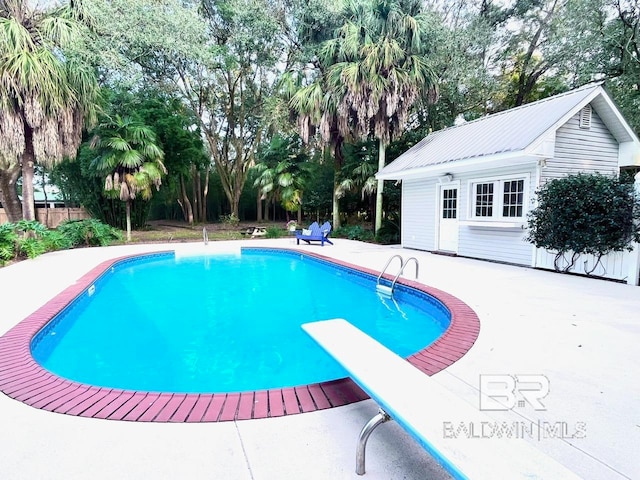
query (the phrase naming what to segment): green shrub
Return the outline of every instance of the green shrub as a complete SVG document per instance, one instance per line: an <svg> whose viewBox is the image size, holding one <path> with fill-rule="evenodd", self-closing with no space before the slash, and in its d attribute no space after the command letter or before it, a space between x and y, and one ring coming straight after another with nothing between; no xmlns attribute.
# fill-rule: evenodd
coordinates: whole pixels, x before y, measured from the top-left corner
<svg viewBox="0 0 640 480"><path fill-rule="evenodd" d="M284 236L287 232L284 230L278 227L272 226L266 228L266 233L265 237L268 238L279 238Z"/></svg>
<svg viewBox="0 0 640 480"><path fill-rule="evenodd" d="M352 240L357 240L361 241L370 242L374 239L374 233L360 225L346 225L338 228L333 232L333 236L341 238L346 238Z"/></svg>
<svg viewBox="0 0 640 480"><path fill-rule="evenodd" d="M41 238L27 237L18 240L18 256L26 256L27 258L32 259L40 255L41 255L47 251L44 241Z"/></svg>
<svg viewBox="0 0 640 480"><path fill-rule="evenodd" d="M611 252L617 252L631 249L631 243L640 241L640 199L635 196L632 184L622 183L618 179L598 174L587 174L581 173L550 181L538 190L538 207L530 212L528 220L529 231L527 240L539 248L556 251L554 266L556 270L566 272L571 270L580 254L591 254L597 258L592 270L588 274L593 272L603 256ZM559 267L568 254L572 256L566 261L567 267Z"/></svg>
<svg viewBox="0 0 640 480"><path fill-rule="evenodd" d="M46 252L69 249L73 247L70 239L66 236L60 232L56 230L49 230L43 236L42 241L45 248Z"/></svg>
<svg viewBox="0 0 640 480"><path fill-rule="evenodd" d="M113 241L121 240L121 232L95 219L86 220L76 220L63 222L56 230L49 230L43 225L36 221L21 220L15 223L7 223L0 225L0 265L4 265L6 261L19 257L34 258L49 251L63 250L77 246L107 246Z"/></svg>
<svg viewBox="0 0 640 480"><path fill-rule="evenodd" d="M14 226L15 231L19 234L21 233L27 236L36 237L40 238L48 232L47 227L37 221L33 220L24 220L24 219L15 223Z"/></svg>
<svg viewBox="0 0 640 480"><path fill-rule="evenodd" d="M16 256L16 244L18 239L18 235L15 231L15 225L12 223L6 223L1 225L0 226L0 265L3 265L6 261L10 260Z"/></svg>
<svg viewBox="0 0 640 480"><path fill-rule="evenodd" d="M44 225L34 220L25 220L23 219L13 224L14 231L17 235L17 239L15 245L15 250L16 256L25 257L32 259L46 252L47 250L44 239L47 235L48 231Z"/></svg>
<svg viewBox="0 0 640 480"><path fill-rule="evenodd" d="M122 237L120 231L95 219L86 219L82 220L74 220L66 221L58 226L57 231L69 240L71 247L82 246L106 246L110 244L114 241L119 241Z"/></svg>
<svg viewBox="0 0 640 480"><path fill-rule="evenodd" d="M232 213L231 213L227 215L222 215L221 214L220 219L223 224L235 227L237 227L239 223L239 218Z"/></svg>
<svg viewBox="0 0 640 480"><path fill-rule="evenodd" d="M400 243L400 228L398 222L391 219L385 219L381 226L376 234L375 239L377 243L385 245L394 244Z"/></svg>

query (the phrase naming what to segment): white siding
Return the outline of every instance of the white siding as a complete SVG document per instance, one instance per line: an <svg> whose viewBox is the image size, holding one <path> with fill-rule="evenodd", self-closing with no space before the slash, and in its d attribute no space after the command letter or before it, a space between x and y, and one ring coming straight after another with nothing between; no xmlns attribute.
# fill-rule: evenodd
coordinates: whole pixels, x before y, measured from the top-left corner
<svg viewBox="0 0 640 480"><path fill-rule="evenodd" d="M554 179L581 172L597 172L605 174L618 174L619 146L617 142L593 108L590 129L579 128L579 112L564 125L557 130L554 158L547 160L546 167L542 169L542 183ZM593 275L619 280L624 280L628 276L627 255L619 253L605 256ZM534 266L545 269L554 269L554 255L542 249L536 249ZM592 255L583 255L578 259L572 273L584 274L586 269L592 269L595 261Z"/></svg>
<svg viewBox="0 0 640 480"><path fill-rule="evenodd" d="M436 187L437 181L433 179L421 179L419 180L405 180L402 184L402 214L401 218L402 242L403 247L430 251L435 248L435 215Z"/></svg>
<svg viewBox="0 0 640 480"><path fill-rule="evenodd" d="M513 229L477 227L462 226L460 231L458 255L476 258L529 266L531 265L533 245L524 240L526 230L522 229Z"/></svg>
<svg viewBox="0 0 640 480"><path fill-rule="evenodd" d="M488 226L483 227L460 225L458 255L530 266L532 261L533 246L524 240L527 230L520 228L516 229L510 228L496 228ZM508 176L516 176L529 173L530 179L528 194L530 200L535 194L536 170L536 164L522 166L480 171L456 175L456 180L460 180L461 184L460 193L460 220L469 220L470 210L469 182L481 178L487 179ZM533 202L525 200L525 207L530 209Z"/></svg>
<svg viewBox="0 0 640 480"><path fill-rule="evenodd" d="M548 159L542 173L542 184L549 180L580 172L599 172L605 174L618 173L618 143L593 109L592 113L591 126L588 130L579 127L579 112L575 115L565 124L557 130L556 135L554 158Z"/></svg>

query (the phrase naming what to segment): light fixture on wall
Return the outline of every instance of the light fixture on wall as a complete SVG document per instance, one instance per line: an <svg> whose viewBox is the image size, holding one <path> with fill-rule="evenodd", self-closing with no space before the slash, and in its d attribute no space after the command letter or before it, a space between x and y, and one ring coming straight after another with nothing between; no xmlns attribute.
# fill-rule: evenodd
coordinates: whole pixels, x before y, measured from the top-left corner
<svg viewBox="0 0 640 480"><path fill-rule="evenodd" d="M440 184L449 183L453 180L453 174L449 173L446 173L438 177L438 180Z"/></svg>
<svg viewBox="0 0 640 480"><path fill-rule="evenodd" d="M546 168L547 164L547 163L546 159L540 159L538 162L539 167L542 168Z"/></svg>

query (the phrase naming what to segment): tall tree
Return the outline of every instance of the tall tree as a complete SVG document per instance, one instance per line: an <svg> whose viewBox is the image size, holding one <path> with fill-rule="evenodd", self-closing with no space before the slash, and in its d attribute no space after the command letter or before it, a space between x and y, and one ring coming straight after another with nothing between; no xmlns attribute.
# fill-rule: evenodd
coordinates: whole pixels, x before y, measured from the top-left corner
<svg viewBox="0 0 640 480"><path fill-rule="evenodd" d="M558 93L568 88L566 75L573 64L569 46L576 43L569 39L577 33L568 29L570 17L565 14L569 2L565 0L516 0L510 8L504 10L508 16L509 22L503 29L503 43L501 47L502 54L499 60L501 93L495 96L492 110L497 111L514 107Z"/></svg>
<svg viewBox="0 0 640 480"><path fill-rule="evenodd" d="M427 61L433 46L429 41L429 17L422 9L421 1L413 0L366 0L365 2L348 4L346 24L339 30L337 37L327 42L324 50L327 57L336 60L327 71L328 88L337 100L336 110L339 116L338 126L345 136L348 129L354 129L357 136L362 139L371 135L379 141L378 171L385 166L385 149L389 142L402 134L408 119L409 112L415 102L421 100L431 104L437 99L437 78ZM382 218L383 180L377 180L375 231L381 227Z"/></svg>
<svg viewBox="0 0 640 480"><path fill-rule="evenodd" d="M289 50L287 69L280 82L280 92L294 117L298 133L305 143L316 140L323 151L322 159L334 168L332 204L333 228L340 227L340 208L338 190L340 179L340 172L344 162L343 149L345 142L353 139L349 131L347 137L338 127L340 117L337 111L338 98L329 90L327 82L327 70L336 60L323 54L324 43L335 35L336 30L344 23L344 3L328 0L293 0L293 12L288 30ZM311 205L316 208L325 202L316 198ZM326 174L325 168L318 169Z"/></svg>
<svg viewBox="0 0 640 480"><path fill-rule="evenodd" d="M268 121L267 105L272 85L277 77L277 66L281 56L281 5L265 0L237 0L185 2L174 0L160 2L149 0L103 2L98 0L87 0L99 21L98 27L105 49L136 66L144 80L176 93L193 112L209 147L214 167L219 175L233 214L237 215L240 197Z"/></svg>
<svg viewBox="0 0 640 480"><path fill-rule="evenodd" d="M94 70L72 50L85 39L86 32L75 18L71 7L63 7L45 11L31 8L27 0L6 0L0 3L0 198L12 222L22 217L28 220L35 220L33 179L36 161L48 167L66 157L74 158L80 144L82 131L85 121L92 123L95 119L98 87ZM22 176L22 213L15 186L20 172Z"/></svg>
<svg viewBox="0 0 640 480"><path fill-rule="evenodd" d="M147 201L152 195L152 187L160 188L162 176L167 173L162 161L164 153L157 143L155 133L152 129L145 125L129 118L116 116L115 118L100 126L91 142L91 146L97 150L97 155L92 163L92 167L105 177L104 190L107 195L118 198L126 204L127 241L131 241L131 203L138 196Z"/></svg>
<svg viewBox="0 0 640 480"><path fill-rule="evenodd" d="M607 24L603 30L603 37L605 41L605 56L606 62L603 69L609 80L607 85L624 114L636 133L640 135L640 3L636 0L609 0L608 4L615 12L613 17Z"/></svg>
<svg viewBox="0 0 640 480"><path fill-rule="evenodd" d="M206 222L207 217L206 202L208 191L208 180L211 164L203 143L201 132L192 113L180 99L171 97L157 90L144 90L131 99L130 107L130 115L135 116L154 129L164 152L164 163L168 171L163 191L169 190L172 195L172 201L178 203L183 214L184 220L192 224L196 222Z"/></svg>

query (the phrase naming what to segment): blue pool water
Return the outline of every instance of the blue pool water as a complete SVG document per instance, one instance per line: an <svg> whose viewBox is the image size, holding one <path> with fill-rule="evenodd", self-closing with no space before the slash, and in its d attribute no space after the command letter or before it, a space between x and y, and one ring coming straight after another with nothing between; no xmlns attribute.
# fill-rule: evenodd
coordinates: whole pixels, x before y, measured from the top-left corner
<svg viewBox="0 0 640 480"><path fill-rule="evenodd" d="M375 277L294 252L247 249L238 254L177 258L172 254L157 254L138 257L117 263L37 334L31 344L33 357L45 368L65 378L97 386L149 391L204 393L238 392L309 384L345 377L345 372L302 331L301 323L340 317L346 319L400 355L408 356L432 343L449 325L449 313L441 303L424 293L396 286L395 301L379 297L375 290Z"/></svg>

